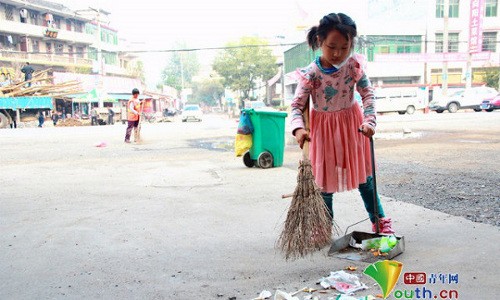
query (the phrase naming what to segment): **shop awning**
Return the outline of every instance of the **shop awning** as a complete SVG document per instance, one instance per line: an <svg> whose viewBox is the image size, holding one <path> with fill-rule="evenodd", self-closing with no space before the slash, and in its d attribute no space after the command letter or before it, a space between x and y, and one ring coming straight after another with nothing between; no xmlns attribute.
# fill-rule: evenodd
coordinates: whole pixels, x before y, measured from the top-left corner
<svg viewBox="0 0 500 300"><path fill-rule="evenodd" d="M0 98L0 109L53 109L52 97L6 97L4 98Z"/></svg>

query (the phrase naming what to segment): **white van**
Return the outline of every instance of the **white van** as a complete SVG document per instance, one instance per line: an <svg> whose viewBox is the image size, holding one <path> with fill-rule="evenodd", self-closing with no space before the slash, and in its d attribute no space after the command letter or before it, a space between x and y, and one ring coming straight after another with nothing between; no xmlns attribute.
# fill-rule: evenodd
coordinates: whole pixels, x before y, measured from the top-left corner
<svg viewBox="0 0 500 300"><path fill-rule="evenodd" d="M427 106L426 95L426 90L414 87L408 87L402 88L396 87L398 88L375 88L375 94L376 108L377 112L397 112L400 114L413 114L417 110L423 109Z"/></svg>

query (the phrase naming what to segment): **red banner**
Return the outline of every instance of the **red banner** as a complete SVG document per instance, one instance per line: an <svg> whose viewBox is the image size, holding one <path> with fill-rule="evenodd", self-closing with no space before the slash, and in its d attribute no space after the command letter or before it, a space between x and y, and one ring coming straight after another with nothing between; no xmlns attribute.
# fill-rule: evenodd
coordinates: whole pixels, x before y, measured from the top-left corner
<svg viewBox="0 0 500 300"><path fill-rule="evenodd" d="M470 9L469 32L469 53L476 53L482 51L483 35L483 19L485 11L485 0L470 0Z"/></svg>

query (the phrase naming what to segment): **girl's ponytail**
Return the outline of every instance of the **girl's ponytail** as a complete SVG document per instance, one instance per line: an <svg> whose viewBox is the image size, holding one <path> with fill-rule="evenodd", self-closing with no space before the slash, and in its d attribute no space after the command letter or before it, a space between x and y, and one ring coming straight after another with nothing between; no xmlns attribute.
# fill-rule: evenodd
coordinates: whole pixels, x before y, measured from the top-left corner
<svg viewBox="0 0 500 300"><path fill-rule="evenodd" d="M308 32L307 36L307 40L309 47L313 50L315 50L319 48L319 46L317 36L318 30L318 26L312 26Z"/></svg>

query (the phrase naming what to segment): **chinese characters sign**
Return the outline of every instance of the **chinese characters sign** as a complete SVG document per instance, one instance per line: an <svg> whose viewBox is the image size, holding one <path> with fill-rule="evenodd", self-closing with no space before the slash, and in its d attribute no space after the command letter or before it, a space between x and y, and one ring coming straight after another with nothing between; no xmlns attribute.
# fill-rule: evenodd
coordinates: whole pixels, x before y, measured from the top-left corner
<svg viewBox="0 0 500 300"><path fill-rule="evenodd" d="M469 52L472 53L481 52L482 50L483 35L482 34L483 18L485 10L485 0L470 0L470 11L469 34Z"/></svg>

